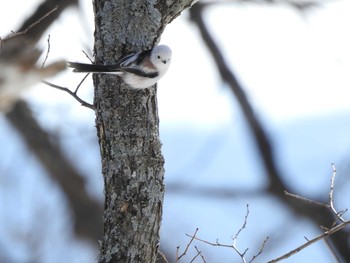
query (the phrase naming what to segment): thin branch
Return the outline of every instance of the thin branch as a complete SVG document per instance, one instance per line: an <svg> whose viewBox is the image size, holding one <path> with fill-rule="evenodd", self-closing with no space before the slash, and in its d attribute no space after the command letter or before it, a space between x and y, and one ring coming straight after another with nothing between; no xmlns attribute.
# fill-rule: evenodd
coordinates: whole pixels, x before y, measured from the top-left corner
<svg viewBox="0 0 350 263"><path fill-rule="evenodd" d="M328 229L322 226L321 227L325 232L315 238L310 240L305 237L307 242L297 248L282 256L274 260L269 262L276 262L289 257L292 255L297 253L303 249L319 240L324 239L327 245L336 259L336 260L340 262L339 256L337 254L334 250L331 244L325 238L338 231L345 227L350 221L345 221L341 216L348 210L346 209L338 213L334 207L334 187L336 172L335 164L331 164L333 172L331 177L331 181L329 195L329 204L322 203L302 197L298 195L291 194L285 191L286 195L290 196L308 203L319 205L325 207L329 209L337 216L337 220L333 224L332 228ZM343 222L337 226L335 226L339 220L340 221Z"/></svg>
<svg viewBox="0 0 350 263"><path fill-rule="evenodd" d="M197 253L192 259L189 263L193 263L196 258L201 254L201 250L200 252L196 246L194 246L197 251Z"/></svg>
<svg viewBox="0 0 350 263"><path fill-rule="evenodd" d="M198 254L196 255L199 255L201 258L203 262L204 263L206 263L206 261L203 255L202 256L202 252L196 247L198 246L194 246Z"/></svg>
<svg viewBox="0 0 350 263"><path fill-rule="evenodd" d="M80 87L85 80L90 74L91 73L87 73L80 82L77 86L74 92L75 95L77 95L77 93Z"/></svg>
<svg viewBox="0 0 350 263"><path fill-rule="evenodd" d="M233 248L241 258L243 263L246 263L246 261L244 257L245 255L248 250L248 248L247 247L243 253L242 254L239 250L236 245L237 239L242 230L246 228L248 216L249 216L249 204L247 204L246 207L246 214L244 220L244 222L240 229L237 232L233 239L233 244L232 246Z"/></svg>
<svg viewBox="0 0 350 263"><path fill-rule="evenodd" d="M312 244L329 236L339 231L345 227L350 224L350 220L342 223L325 232L314 238L308 241L302 245L284 255L281 256L268 262L269 263L274 263L280 261L289 257L299 252Z"/></svg>
<svg viewBox="0 0 350 263"><path fill-rule="evenodd" d="M246 207L247 211L246 209L246 214L244 220L244 222L242 226L237 232L233 239L234 243L235 243L238 237L242 230L246 227L247 221L249 214L249 204L247 204Z"/></svg>
<svg viewBox="0 0 350 263"><path fill-rule="evenodd" d="M331 183L329 195L329 201L331 210L334 212L337 217L337 219L341 221L341 222L345 222L345 220L341 217L344 213L344 211L337 212L335 208L334 207L334 196L333 198L334 190L334 185L336 173L336 169L334 164L332 162L331 166L332 166L333 173L331 177ZM336 223L337 222L333 223L336 224Z"/></svg>
<svg viewBox="0 0 350 263"><path fill-rule="evenodd" d="M93 61L89 56L84 50L81 50L86 57L88 58L91 63L93 63Z"/></svg>
<svg viewBox="0 0 350 263"><path fill-rule="evenodd" d="M67 92L69 94L75 99L79 102L80 102L82 106L84 106L93 110L95 110L95 109L94 105L87 102L83 100L74 92L73 92L69 89L68 88L59 86L44 80L41 82L51 87Z"/></svg>
<svg viewBox="0 0 350 263"><path fill-rule="evenodd" d="M334 221L332 226L330 227L334 227L338 222L338 221L345 222L345 221L342 217L343 214L347 212L348 209L343 210L339 212L337 212L334 206L334 186L336 173L336 169L334 164L333 163L331 164L333 172L331 177L331 181L329 195L329 204L327 204L310 199L303 197L299 195L293 194L286 191L284 191L286 195L292 197L301 201L326 208L336 215L337 219ZM323 226L321 227L324 231L329 229Z"/></svg>
<svg viewBox="0 0 350 263"><path fill-rule="evenodd" d="M215 243L207 241L207 240L202 239L195 236L193 236L186 234L186 236L190 237L196 240L207 244L213 246L223 247L232 248L232 245L230 245L219 243L218 238L215 242Z"/></svg>
<svg viewBox="0 0 350 263"><path fill-rule="evenodd" d="M48 58L50 51L50 35L49 33L47 40L48 45L46 55L41 67L43 69Z"/></svg>
<svg viewBox="0 0 350 263"><path fill-rule="evenodd" d="M246 263L246 261L244 257L244 256L242 258L242 254L238 251L236 250L238 249L233 246L235 245L231 245L219 243L218 238L215 243L207 241L208 240L201 239L195 236L191 236L187 234L186 235L190 237L191 237L196 240L207 244L212 246L232 248L239 254L242 260L242 262ZM246 253L247 250L247 248L243 254L244 255Z"/></svg>
<svg viewBox="0 0 350 263"><path fill-rule="evenodd" d="M262 244L260 249L257 254L255 254L249 262L250 263L254 261L258 256L262 254L262 253L269 238L268 235L264 240Z"/></svg>
<svg viewBox="0 0 350 263"><path fill-rule="evenodd" d="M185 256L190 246L196 237L196 235L199 229L197 227L193 235L194 236L191 236L187 234L186 235L190 237L191 237L191 239L187 245L183 253L179 256L178 257L178 253L179 247L177 247L176 263L177 261L178 263L180 259L184 256Z"/></svg>
<svg viewBox="0 0 350 263"><path fill-rule="evenodd" d="M245 227L246 227L249 214L249 206L247 203L247 209L243 224L239 229L233 238L233 244L231 245L219 243L218 238L215 243L204 240L199 238L195 235L191 236L192 235L185 234L189 237L191 237L191 242L192 242L194 238L196 240L212 246L225 247L234 249L235 251L240 257L243 263L246 263L245 254L247 253L248 249L247 247L244 252L240 252L236 245L237 239L239 235ZM262 244L261 248L260 249L257 254L253 256L251 260L248 262L252 262L262 253L268 239L268 237L266 237Z"/></svg>

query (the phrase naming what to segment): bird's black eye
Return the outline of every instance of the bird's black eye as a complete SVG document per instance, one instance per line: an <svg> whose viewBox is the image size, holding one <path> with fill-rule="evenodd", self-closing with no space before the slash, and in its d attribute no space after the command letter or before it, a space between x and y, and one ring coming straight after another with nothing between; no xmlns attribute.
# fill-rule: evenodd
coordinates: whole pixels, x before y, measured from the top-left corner
<svg viewBox="0 0 350 263"><path fill-rule="evenodd" d="M158 59L160 59L160 56L158 54Z"/></svg>

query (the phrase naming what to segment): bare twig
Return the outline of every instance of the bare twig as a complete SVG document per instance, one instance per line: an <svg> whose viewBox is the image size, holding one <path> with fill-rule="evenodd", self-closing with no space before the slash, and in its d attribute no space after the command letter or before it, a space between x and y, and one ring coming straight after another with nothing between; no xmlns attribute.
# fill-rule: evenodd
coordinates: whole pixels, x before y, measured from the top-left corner
<svg viewBox="0 0 350 263"><path fill-rule="evenodd" d="M336 173L336 168L334 164L332 162L331 166L332 166L333 173L331 177L331 183L329 195L329 201L331 210L334 212L337 217L338 220L336 221L340 220L341 222L345 222L345 221L342 217L342 216L344 213L344 211L337 212L335 208L334 207L334 196L333 198L334 190L334 185ZM337 222L333 223L336 224Z"/></svg>
<svg viewBox="0 0 350 263"><path fill-rule="evenodd" d="M91 73L87 73L77 86L74 92L74 94L78 94L77 93L80 87L85 80L90 74Z"/></svg>
<svg viewBox="0 0 350 263"><path fill-rule="evenodd" d="M245 229L247 222L247 221L249 214L249 204L247 204L246 207L246 214L244 220L244 222L240 229L238 230L236 234L233 238L233 244L232 246L233 248L241 258L242 260L242 262L246 263L246 261L244 257L246 253L248 250L248 248L247 247L243 253L242 254L239 250L236 245L237 239L242 230Z"/></svg>
<svg viewBox="0 0 350 263"><path fill-rule="evenodd" d="M346 221L336 226L314 238L308 241L302 245L291 251L284 255L270 261L267 263L274 263L280 261L289 257L299 252L312 244L329 236L339 231L345 227L350 224L350 220L348 221Z"/></svg>
<svg viewBox="0 0 350 263"><path fill-rule="evenodd" d="M78 96L77 97L76 91L79 89L77 88L75 92L73 92L69 89L68 88L59 86L44 80L41 82L49 86L66 92L72 96L75 99L79 102L80 102L82 106L84 106L93 110L95 109L94 105L87 102L83 100ZM80 86L81 84L77 85Z"/></svg>
<svg viewBox="0 0 350 263"><path fill-rule="evenodd" d="M269 238L268 235L264 240L260 248L260 249L257 254L255 254L249 262L250 263L254 261L263 251L267 242Z"/></svg>
<svg viewBox="0 0 350 263"><path fill-rule="evenodd" d="M187 234L186 235L190 237L191 237L191 239L187 245L183 253L179 256L178 257L179 247L177 247L176 259L176 263L179 262L180 259L184 256L185 256L188 251L188 250L190 246L194 240L195 238L196 240L196 235L199 229L197 227L193 235L191 236Z"/></svg>
<svg viewBox="0 0 350 263"><path fill-rule="evenodd" d="M207 244L213 246L225 247L232 248L232 245L230 245L219 243L218 238L215 242L214 244L214 242L210 242L206 240L199 238L195 236L193 236L186 234L186 236L190 237L196 240Z"/></svg>
<svg viewBox="0 0 350 263"><path fill-rule="evenodd" d="M238 237L242 230L246 227L247 221L249 214L249 204L247 204L246 207L247 211L246 209L246 214L244 220L244 222L240 229L238 230L236 234L233 238L234 243L235 243Z"/></svg>
<svg viewBox="0 0 350 263"><path fill-rule="evenodd" d="M177 246L176 249L176 263L178 263L179 252L180 246Z"/></svg>
<svg viewBox="0 0 350 263"><path fill-rule="evenodd" d="M329 204L322 203L320 202L305 198L298 195L292 194L285 191L285 194L292 197L305 202L321 206L331 210L335 214L337 218L330 229L326 228L328 227L321 226L321 228L325 232L315 238L310 240L305 237L307 242L297 248L282 256L269 262L276 262L291 256L292 255L297 253L308 246L322 239L324 239L327 245L331 252L338 261L340 260L336 252L326 238L327 237L340 230L350 223L350 221L346 221L341 217L347 210L347 209L337 212L334 206L334 187L336 172L335 164L331 164L333 172L331 177L331 181L329 195ZM335 226L339 221L343 222L337 226Z"/></svg>
<svg viewBox="0 0 350 263"><path fill-rule="evenodd" d="M196 247L198 246L194 246L198 254L196 255L199 255L201 258L203 262L204 263L206 263L206 261L203 255L202 256L202 252Z"/></svg>
<svg viewBox="0 0 350 263"><path fill-rule="evenodd" d="M342 217L342 216L346 211L347 213L347 209L343 210L339 212L335 210L334 203L334 186L336 174L336 169L334 164L333 163L331 164L333 172L331 177L331 181L329 195L329 204L327 204L310 199L303 197L299 195L293 194L286 191L284 191L286 195L310 204L317 205L329 209L335 214L337 218L333 224L332 227L333 227L339 222L337 221L345 222L345 221ZM328 230L328 228L324 227L321 228L324 230Z"/></svg>
<svg viewBox="0 0 350 263"><path fill-rule="evenodd" d="M193 263L197 257L201 254L201 250L200 252L196 246L194 246L197 252L197 253L192 259L189 263Z"/></svg>
<svg viewBox="0 0 350 263"><path fill-rule="evenodd" d="M48 35L47 41L48 45L46 55L41 67L43 69L48 58L50 51L50 35Z"/></svg>
<svg viewBox="0 0 350 263"><path fill-rule="evenodd" d="M89 56L84 50L80 50L84 53L82 54L86 54L85 55L89 60L92 64L93 62L93 61Z"/></svg>
<svg viewBox="0 0 350 263"><path fill-rule="evenodd" d="M238 250L233 246L235 245L231 245L219 243L218 238L215 243L207 241L208 240L201 239L195 236L193 236L186 234L188 236L196 240L212 246L223 247L232 248L236 251ZM239 256L240 255L243 262L246 263L246 260L241 256L242 254L238 252ZM244 252L245 253L247 250Z"/></svg>
<svg viewBox="0 0 350 263"><path fill-rule="evenodd" d="M247 209L243 224L232 239L233 239L233 243L232 245L219 243L218 238L215 243L204 240L199 238L195 235L190 236L192 235L185 234L190 237L191 237L191 242L192 242L194 238L196 240L212 246L225 247L234 249L235 251L240 257L243 263L246 263L245 254L247 253L248 249L247 247L244 252L240 252L236 245L237 239L239 235L245 227L246 227L249 214L249 206L247 203ZM253 261L262 253L268 239L268 237L266 237L258 253L255 255L253 257L249 262Z"/></svg>

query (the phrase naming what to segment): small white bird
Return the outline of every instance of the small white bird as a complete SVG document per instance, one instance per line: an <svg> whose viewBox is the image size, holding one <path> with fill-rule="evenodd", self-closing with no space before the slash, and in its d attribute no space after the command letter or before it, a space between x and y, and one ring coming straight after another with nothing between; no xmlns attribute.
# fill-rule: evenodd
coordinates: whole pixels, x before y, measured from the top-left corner
<svg viewBox="0 0 350 263"><path fill-rule="evenodd" d="M165 45L158 45L151 49L124 57L115 64L110 65L88 64L73 62L68 62L67 66L74 68L73 72L85 72L111 74L115 74L121 77L126 84L135 89L141 89L151 87L160 79L161 79L168 69L171 61L171 57L172 53L170 48Z"/></svg>

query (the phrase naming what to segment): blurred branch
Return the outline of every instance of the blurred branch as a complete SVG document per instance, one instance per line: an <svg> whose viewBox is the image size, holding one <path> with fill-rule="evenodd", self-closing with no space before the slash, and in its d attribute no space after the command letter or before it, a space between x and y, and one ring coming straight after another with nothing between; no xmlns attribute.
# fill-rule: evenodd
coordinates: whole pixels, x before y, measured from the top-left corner
<svg viewBox="0 0 350 263"><path fill-rule="evenodd" d="M51 137L40 125L25 102L19 101L9 113L5 114L8 120L23 138L29 148L36 156L53 180L57 182L62 191L66 196L73 219L75 232L78 237L86 239L97 245L96 241L102 237L102 216L103 212L101 204L96 200L90 197L86 191L84 178L76 169L60 149L57 144L53 143ZM19 55L22 56L26 54L25 52L16 52L33 48L42 35L48 28L69 5L77 4L77 0L48 0L41 3L31 16L23 23L18 32L26 32L9 38L4 44L1 54L1 59L6 62L6 59L10 59L16 62ZM28 61L34 65L36 61L33 59Z"/></svg>
<svg viewBox="0 0 350 263"><path fill-rule="evenodd" d="M253 138L259 151L261 157L265 166L267 176L269 177L269 191L283 196L283 189L286 189L284 183L275 163L271 143L262 125L256 115L243 89L235 76L226 63L225 59L206 27L206 26L203 20L203 6L199 3L198 3L190 9L190 18L198 27L202 37L213 57L217 66L219 74L224 82L228 84L231 90L235 96L240 106L248 124L253 134Z"/></svg>
<svg viewBox="0 0 350 263"><path fill-rule="evenodd" d="M14 126L23 138L29 148L37 157L52 179L57 182L66 196L72 215L74 223L74 230L78 237L86 239L96 245L96 241L102 237L102 217L103 213L102 206L98 201L88 195L86 190L84 177L73 167L71 163L57 145L52 142L52 137L44 131L32 114L26 103L20 101L16 104L14 109L6 115L11 124Z"/></svg>
<svg viewBox="0 0 350 263"><path fill-rule="evenodd" d="M203 19L203 14L204 6L200 3L198 3L190 9L190 18L197 26L206 45L213 57L218 69L218 71L223 81L228 85L235 96L240 106L251 131L258 151L264 165L267 178L269 183L268 188L268 192L277 198L295 212L307 218L313 222L318 226L320 225L327 226L332 225L334 221L334 214L324 207L318 206L314 206L306 203L302 204L285 196L284 191L290 192L287 185L284 181L282 175L278 169L274 157L272 144L266 133L265 129L258 119L243 89L235 76L226 63L225 59L214 40L208 31ZM337 231L336 234L331 235L332 242L343 259L350 263L350 247L348 233L345 231Z"/></svg>
<svg viewBox="0 0 350 263"><path fill-rule="evenodd" d="M41 67L37 67L36 63L43 52L34 46L36 43L31 40L29 32L30 31L49 17L58 9L57 5L52 9L22 30L18 32L14 32L0 39L0 110L6 112L10 111L15 103L20 99L22 93L36 83L47 77L50 77L55 75L66 68L66 63L63 61L58 61L44 67L50 50L50 34L48 37L48 50L44 61Z"/></svg>
<svg viewBox="0 0 350 263"><path fill-rule="evenodd" d="M319 7L327 2L332 2L328 0L323 1L321 0L220 0L214 0L210 1L206 0L208 1L202 1L201 3L206 6L216 5L221 4L228 4L237 3L241 4L245 3L260 4L274 4L272 5L282 4L287 5L299 11L303 12L311 9L312 8Z"/></svg>
<svg viewBox="0 0 350 263"><path fill-rule="evenodd" d="M170 183L166 185L167 194L181 194L181 196L185 195L190 196L198 196L208 198L229 199L247 197L260 197L266 194L266 189L262 188L254 188L250 189L241 187L242 188L236 188L225 186L220 186L216 187L212 186L192 186L187 183Z"/></svg>

